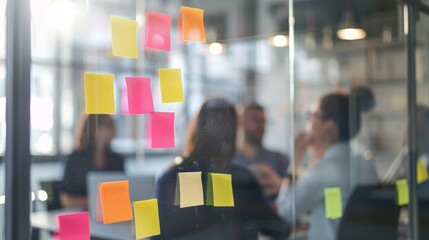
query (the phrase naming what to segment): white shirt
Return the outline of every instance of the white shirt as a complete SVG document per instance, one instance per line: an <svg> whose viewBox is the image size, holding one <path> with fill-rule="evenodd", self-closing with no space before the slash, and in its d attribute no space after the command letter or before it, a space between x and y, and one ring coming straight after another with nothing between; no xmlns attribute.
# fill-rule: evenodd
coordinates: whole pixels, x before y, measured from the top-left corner
<svg viewBox="0 0 429 240"><path fill-rule="evenodd" d="M351 162L353 158L351 152L350 147L348 143L336 143L326 150L323 156L316 165L307 172L303 177L298 180L296 186L284 186L281 188L277 202L278 211L281 216L290 222L294 221L310 211L310 226L308 240L335 240L336 234L340 219L327 219L325 216L324 189L332 187L340 187L342 196L342 207L344 208L348 198L354 186L353 175L353 171ZM358 163L358 173L359 183L368 183L373 182L378 179L374 176L362 178L360 173L368 171L361 171L362 166L370 168L370 163L363 162L363 164ZM295 209L295 219L292 217ZM296 201L293 201L294 196ZM296 202L294 207L293 202Z"/></svg>

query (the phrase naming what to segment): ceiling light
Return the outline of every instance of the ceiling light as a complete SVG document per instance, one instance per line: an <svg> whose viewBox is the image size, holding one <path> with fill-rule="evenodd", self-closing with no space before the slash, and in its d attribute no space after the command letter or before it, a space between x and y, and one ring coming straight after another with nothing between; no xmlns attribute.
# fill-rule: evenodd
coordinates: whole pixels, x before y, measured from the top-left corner
<svg viewBox="0 0 429 240"><path fill-rule="evenodd" d="M288 46L288 36L284 35L276 35L274 36L269 38L269 44L275 47L284 47Z"/></svg>
<svg viewBox="0 0 429 240"><path fill-rule="evenodd" d="M223 51L223 45L220 43L216 42L209 44L209 52L214 55L218 55L222 53Z"/></svg>
<svg viewBox="0 0 429 240"><path fill-rule="evenodd" d="M344 40L357 40L366 38L366 34L365 30L358 26L355 16L351 10L350 10L346 12L345 16L341 22L339 29L337 33L338 38Z"/></svg>

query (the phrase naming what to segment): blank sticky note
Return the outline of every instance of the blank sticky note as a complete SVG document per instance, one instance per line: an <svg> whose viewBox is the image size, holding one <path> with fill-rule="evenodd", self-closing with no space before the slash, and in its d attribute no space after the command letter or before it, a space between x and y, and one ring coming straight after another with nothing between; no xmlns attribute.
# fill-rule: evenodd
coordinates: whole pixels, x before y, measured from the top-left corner
<svg viewBox="0 0 429 240"><path fill-rule="evenodd" d="M100 185L100 195L103 223L106 224L133 220L131 203L129 195L129 185L128 181L117 181L115 182L105 182Z"/></svg>
<svg viewBox="0 0 429 240"><path fill-rule="evenodd" d="M205 205L204 204L203 188L202 185L201 172L179 172L178 175L179 194L179 198L180 208Z"/></svg>
<svg viewBox="0 0 429 240"><path fill-rule="evenodd" d="M114 87L114 80L115 76L112 74L86 73L84 75L85 108L85 112L88 114L115 114L116 110L115 110Z"/></svg>
<svg viewBox="0 0 429 240"><path fill-rule="evenodd" d="M341 189L337 187L332 187L334 188L327 188L324 190L325 200L325 214L326 218L330 219L334 219L341 218L342 216L342 204Z"/></svg>
<svg viewBox="0 0 429 240"><path fill-rule="evenodd" d="M57 217L58 222L59 226L59 239L62 240L77 240L75 239L84 240L90 240L90 225L89 212L77 212L79 213L62 214Z"/></svg>
<svg viewBox="0 0 429 240"><path fill-rule="evenodd" d="M428 172L423 158L419 158L417 164L417 181L419 184L428 180Z"/></svg>
<svg viewBox="0 0 429 240"><path fill-rule="evenodd" d="M174 122L175 114L170 112L154 112L149 115L147 130L146 133L147 134L146 139L149 139L148 144L148 148L175 148L175 143Z"/></svg>
<svg viewBox="0 0 429 240"><path fill-rule="evenodd" d="M165 14L151 11L147 13L147 20L145 32L145 48L152 50L161 50L170 51L170 31L172 19L172 16Z"/></svg>
<svg viewBox="0 0 429 240"><path fill-rule="evenodd" d="M153 112L154 108L151 87L150 82L150 78L132 77L126 77L125 79L126 81L127 91L128 113L131 114L148 114Z"/></svg>
<svg viewBox="0 0 429 240"><path fill-rule="evenodd" d="M160 234L160 225L159 220L158 203L157 199L152 199L148 200L140 201L132 203L134 204L135 225L136 239L146 238L148 237L155 236ZM179 218L178 221L182 221Z"/></svg>
<svg viewBox="0 0 429 240"><path fill-rule="evenodd" d="M207 193L207 205L212 205L215 207L234 207L234 200L232 184L232 178L231 174L209 173L209 179L208 184L207 191L212 190L212 193ZM208 198L212 196L212 200Z"/></svg>
<svg viewBox="0 0 429 240"><path fill-rule="evenodd" d="M204 22L204 10L202 9L188 7L182 6L180 15L178 23L178 29L180 40L185 41L183 42L190 41L205 42L206 40Z"/></svg>
<svg viewBox="0 0 429 240"><path fill-rule="evenodd" d="M133 58L138 58L137 39L137 30L138 22L133 20L115 16L111 16L110 19L111 26L112 46L112 55L115 56Z"/></svg>
<svg viewBox="0 0 429 240"><path fill-rule="evenodd" d="M183 102L183 89L182 84L181 69L159 69L159 75L161 92L162 102L163 103Z"/></svg>
<svg viewBox="0 0 429 240"><path fill-rule="evenodd" d="M395 184L396 184L397 202L398 205L400 206L407 205L409 202L409 194L408 183L406 179L400 179L402 180L397 180Z"/></svg>

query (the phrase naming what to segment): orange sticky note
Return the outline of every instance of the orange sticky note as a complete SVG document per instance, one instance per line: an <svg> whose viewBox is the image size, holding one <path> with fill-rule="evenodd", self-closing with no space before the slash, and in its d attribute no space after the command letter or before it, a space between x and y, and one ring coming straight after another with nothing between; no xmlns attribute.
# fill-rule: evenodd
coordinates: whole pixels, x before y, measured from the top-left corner
<svg viewBox="0 0 429 240"><path fill-rule="evenodd" d="M59 233L59 239L62 240L77 240L75 239L84 240L90 240L90 227L89 212L77 212L79 213L64 214L58 215Z"/></svg>
<svg viewBox="0 0 429 240"><path fill-rule="evenodd" d="M85 112L88 114L115 114L116 110L115 108L114 89L114 75L112 74L85 73L84 76L85 107Z"/></svg>
<svg viewBox="0 0 429 240"><path fill-rule="evenodd" d="M129 195L129 185L128 181L117 181L115 182L105 182L100 185L100 196L102 212L103 219L103 223L106 224L127 221L129 221L133 219L131 203Z"/></svg>
<svg viewBox="0 0 429 240"><path fill-rule="evenodd" d="M160 234L160 225L159 220L158 203L157 199L151 199L147 200L134 202L135 225L136 239L146 238L148 237L155 236Z"/></svg>
<svg viewBox="0 0 429 240"><path fill-rule="evenodd" d="M111 26L112 46L112 55L115 56L125 57L132 58L138 58L137 37L137 32L138 22L133 20L115 16L111 16L110 19Z"/></svg>
<svg viewBox="0 0 429 240"><path fill-rule="evenodd" d="M161 92L162 102L163 103L183 102L183 89L182 84L181 69L159 69L159 75Z"/></svg>
<svg viewBox="0 0 429 240"><path fill-rule="evenodd" d="M204 42L206 41L204 21L204 10L202 9L188 7L182 6L181 11L178 22L178 30L179 40L185 41L191 41Z"/></svg>

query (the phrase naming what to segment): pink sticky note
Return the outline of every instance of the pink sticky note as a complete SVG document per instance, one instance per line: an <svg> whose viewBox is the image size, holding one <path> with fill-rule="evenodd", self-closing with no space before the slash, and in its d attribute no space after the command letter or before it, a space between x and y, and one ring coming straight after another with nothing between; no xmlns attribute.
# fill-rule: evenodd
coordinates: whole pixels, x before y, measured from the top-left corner
<svg viewBox="0 0 429 240"><path fill-rule="evenodd" d="M128 103L128 98L127 89L126 85L122 88L121 93L121 112L123 115L127 115L129 114Z"/></svg>
<svg viewBox="0 0 429 240"><path fill-rule="evenodd" d="M151 136L147 136L147 138L150 138L149 147L154 148L175 148L174 133L174 118L175 114L168 112L153 112L149 117L148 125L147 127L151 129L145 133Z"/></svg>
<svg viewBox="0 0 429 240"><path fill-rule="evenodd" d="M148 114L153 112L154 108L151 89L150 84L150 78L132 77L126 77L127 92L128 108L128 114Z"/></svg>
<svg viewBox="0 0 429 240"><path fill-rule="evenodd" d="M161 50L170 51L170 29L172 20L172 16L165 14L151 11L147 13L147 22L144 33L145 37L144 43L145 45L145 49L154 50Z"/></svg>
<svg viewBox="0 0 429 240"><path fill-rule="evenodd" d="M75 239L84 240L90 240L90 227L89 212L78 212L80 213L75 213L58 215L59 231L59 239L62 240L77 240Z"/></svg>

